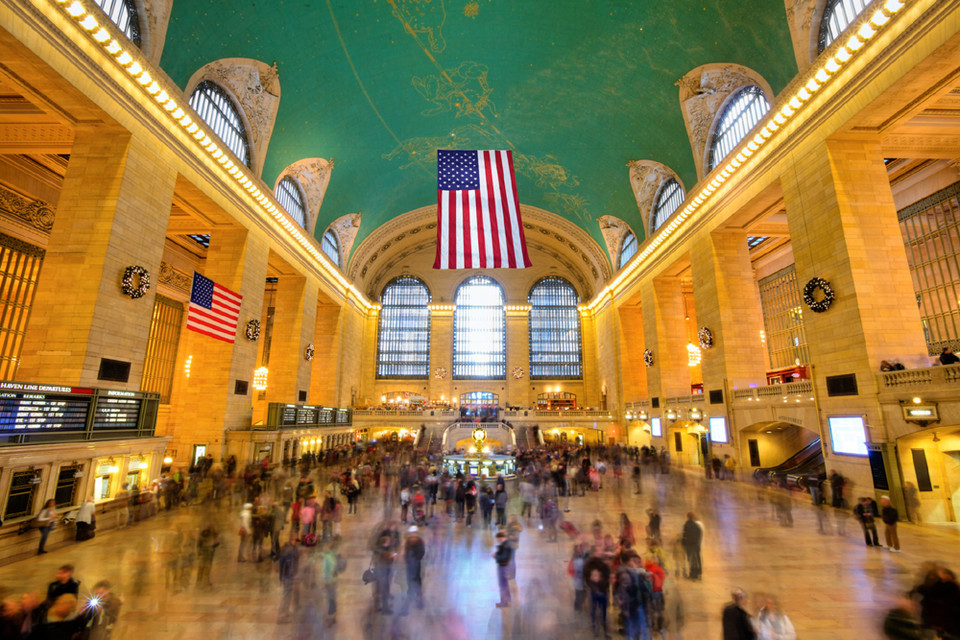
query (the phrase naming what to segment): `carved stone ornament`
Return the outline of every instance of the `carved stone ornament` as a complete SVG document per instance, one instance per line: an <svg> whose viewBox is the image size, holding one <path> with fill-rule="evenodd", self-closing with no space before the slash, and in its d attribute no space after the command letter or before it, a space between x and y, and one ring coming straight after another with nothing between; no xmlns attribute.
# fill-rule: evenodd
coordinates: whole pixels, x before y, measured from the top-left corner
<svg viewBox="0 0 960 640"><path fill-rule="evenodd" d="M651 216L660 187L667 179L672 178L680 182L675 173L668 167L661 163L649 160L633 160L627 163L631 186L636 198L643 222L645 235L649 237L652 233L652 225Z"/></svg>
<svg viewBox="0 0 960 640"><path fill-rule="evenodd" d="M341 268L345 268L346 264L346 260L349 255L360 226L361 220L361 213L354 213L342 216L338 218L331 223L329 228L337 235L339 243L340 259Z"/></svg>
<svg viewBox="0 0 960 640"><path fill-rule="evenodd" d="M441 367L435 368L434 374L435 378L442 380L446 378L447 372L446 368Z"/></svg>
<svg viewBox="0 0 960 640"><path fill-rule="evenodd" d="M192 279L190 275L172 266L168 262L161 262L158 280L160 284L163 284L183 292L188 293L192 285Z"/></svg>
<svg viewBox="0 0 960 640"><path fill-rule="evenodd" d="M318 213L321 207L335 162L331 159L317 158L305 158L290 165L278 176L277 183L285 177L291 177L299 183L304 192L306 200L307 220L306 230L313 234Z"/></svg>
<svg viewBox="0 0 960 640"><path fill-rule="evenodd" d="M643 353L643 359L646 366L649 367L653 366L654 362L654 356L652 350L646 349Z"/></svg>
<svg viewBox="0 0 960 640"><path fill-rule="evenodd" d="M819 24L815 29L813 23L818 3L817 0L785 0L785 7L796 59L801 73L809 66L816 53L816 43L819 30Z"/></svg>
<svg viewBox="0 0 960 640"><path fill-rule="evenodd" d="M0 212L10 215L45 233L49 233L52 228L55 218L55 210L53 206L41 200L33 200L20 195L0 185Z"/></svg>
<svg viewBox="0 0 960 640"><path fill-rule="evenodd" d="M677 81L681 108L691 145L697 165L699 176L706 173L704 166L705 153L712 127L718 113L729 95L737 89L747 85L757 85L762 88L768 100L773 98L768 84L757 74L744 66L733 64L721 65L704 65L693 70Z"/></svg>
<svg viewBox="0 0 960 640"><path fill-rule="evenodd" d="M611 259L617 265L618 253L624 237L631 231L629 225L621 219L614 216L606 215L598 217L598 223Z"/></svg>
<svg viewBox="0 0 960 640"><path fill-rule="evenodd" d="M520 367L516 367L512 370L512 374L515 379L522 379L525 373L523 369Z"/></svg>
<svg viewBox="0 0 960 640"><path fill-rule="evenodd" d="M307 345L305 349L304 356L305 360L312 361L315 355L315 348L312 343Z"/></svg>

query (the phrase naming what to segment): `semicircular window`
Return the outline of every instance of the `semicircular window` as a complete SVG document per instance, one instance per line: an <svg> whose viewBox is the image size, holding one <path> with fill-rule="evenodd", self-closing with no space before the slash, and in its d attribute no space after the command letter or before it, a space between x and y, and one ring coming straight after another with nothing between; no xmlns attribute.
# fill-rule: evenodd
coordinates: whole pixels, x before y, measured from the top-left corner
<svg viewBox="0 0 960 640"><path fill-rule="evenodd" d="M504 379L506 372L506 339L504 297L503 290L497 282L488 276L473 276L459 286L455 296L453 350L453 379Z"/></svg>
<svg viewBox="0 0 960 640"><path fill-rule="evenodd" d="M581 331L580 315L577 307L580 299L572 285L564 279L551 276L539 280L531 289L528 298L531 308L529 318L529 366L531 379L578 379L582 378Z"/></svg>
<svg viewBox="0 0 960 640"><path fill-rule="evenodd" d="M430 292L424 282L414 276L400 276L390 281L384 288L380 301L377 371L377 378L411 378L424 379L429 376L430 354L430 312L428 306L431 300Z"/></svg>
<svg viewBox="0 0 960 640"><path fill-rule="evenodd" d="M655 230L662 226L674 213L684 201L685 195L683 188L676 179L670 178L662 184L654 207L652 219L653 219L652 229Z"/></svg>
<svg viewBox="0 0 960 640"><path fill-rule="evenodd" d="M244 165L249 166L250 162L250 155L248 137L239 110L222 87L209 80L204 80L197 85L189 100L189 104L220 139L237 157Z"/></svg>
<svg viewBox="0 0 960 640"><path fill-rule="evenodd" d="M141 46L140 28L138 14L133 0L94 0L96 4L100 7L112 22L118 26L132 43L139 47Z"/></svg>
<svg viewBox="0 0 960 640"><path fill-rule="evenodd" d="M331 230L327 230L323 236L321 242L321 249L336 266L340 267L339 244L336 234Z"/></svg>
<svg viewBox="0 0 960 640"><path fill-rule="evenodd" d="M634 232L628 232L626 236L622 240L619 253L618 265L618 269L623 268L636 253L638 248L638 242Z"/></svg>
<svg viewBox="0 0 960 640"><path fill-rule="evenodd" d="M818 37L818 53L822 52L847 29L866 8L870 4L870 0L829 0L824 10L820 25Z"/></svg>
<svg viewBox="0 0 960 640"><path fill-rule="evenodd" d="M275 193L278 200L287 213L291 215L296 222L302 227L306 228L307 214L303 196L299 185L296 180L288 176L282 179L277 185Z"/></svg>
<svg viewBox="0 0 960 640"><path fill-rule="evenodd" d="M707 172L716 167L723 158L733 150L762 119L769 110L770 106L761 88L755 85L751 85L742 88L733 95L721 115L712 140Z"/></svg>

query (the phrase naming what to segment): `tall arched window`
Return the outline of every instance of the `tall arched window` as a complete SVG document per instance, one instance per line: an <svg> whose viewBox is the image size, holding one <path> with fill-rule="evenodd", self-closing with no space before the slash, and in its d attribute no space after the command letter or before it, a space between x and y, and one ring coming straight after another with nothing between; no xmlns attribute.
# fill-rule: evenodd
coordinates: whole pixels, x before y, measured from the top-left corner
<svg viewBox="0 0 960 640"><path fill-rule="evenodd" d="M327 230L324 234L321 241L321 249L336 266L340 267L339 243L336 234L331 230Z"/></svg>
<svg viewBox="0 0 960 640"><path fill-rule="evenodd" d="M652 230L658 229L662 224L668 220L684 201L685 195L683 188L676 179L670 178L662 184L653 210L652 221Z"/></svg>
<svg viewBox="0 0 960 640"><path fill-rule="evenodd" d="M849 26L865 9L871 0L829 0L824 10L820 25L818 41L818 54L824 50L846 30Z"/></svg>
<svg viewBox="0 0 960 640"><path fill-rule="evenodd" d="M94 0L96 4L100 7L113 23L116 24L132 43L139 47L141 45L140 28L138 14L133 0Z"/></svg>
<svg viewBox="0 0 960 640"><path fill-rule="evenodd" d="M291 215L296 222L302 227L306 227L307 216L306 207L300 186L297 181L288 176L282 179L277 185L275 193L278 200L287 213Z"/></svg>
<svg viewBox="0 0 960 640"><path fill-rule="evenodd" d="M626 236L623 238L619 252L618 269L626 265L629 260L636 254L638 247L637 237L632 232L628 232Z"/></svg>
<svg viewBox="0 0 960 640"><path fill-rule="evenodd" d="M431 298L428 288L420 279L412 276L400 276L390 281L384 288L380 301L377 367L377 378L415 378L424 379L429 376L430 354L430 312L428 308Z"/></svg>
<svg viewBox="0 0 960 640"><path fill-rule="evenodd" d="M247 135L238 109L225 91L217 84L209 80L204 80L198 84L190 98L189 104L220 139L240 160L243 164L249 166L250 162L249 144Z"/></svg>
<svg viewBox="0 0 960 640"><path fill-rule="evenodd" d="M741 142L755 125L759 123L770 107L768 102L761 88L753 84L742 88L734 94L721 114L719 121L713 136L707 170L711 170L716 167L723 158Z"/></svg>
<svg viewBox="0 0 960 640"><path fill-rule="evenodd" d="M460 285L455 296L453 351L453 379L504 379L506 371L506 340L504 294L499 284L488 276L473 276Z"/></svg>
<svg viewBox="0 0 960 640"><path fill-rule="evenodd" d="M530 291L528 301L531 305L529 320L529 366L531 379L578 379L582 378L581 332L580 315L578 309L579 297L571 284L560 277L546 277L537 282Z"/></svg>

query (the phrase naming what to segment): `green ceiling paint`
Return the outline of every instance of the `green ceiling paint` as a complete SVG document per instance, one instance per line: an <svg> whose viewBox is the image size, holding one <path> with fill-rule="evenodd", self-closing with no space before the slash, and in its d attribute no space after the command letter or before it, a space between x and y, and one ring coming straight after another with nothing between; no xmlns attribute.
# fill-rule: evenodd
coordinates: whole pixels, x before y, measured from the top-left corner
<svg viewBox="0 0 960 640"><path fill-rule="evenodd" d="M695 169L674 83L688 71L707 62L732 62L753 68L779 92L797 72L783 5L777 1L675 0L669 4L642 0L322 0L290 2L284 0L210 1L202 3L174 2L161 67L183 88L197 68L219 58L244 57L278 64L282 95L263 175L269 185L286 166L305 157L328 157L336 163L317 224L318 238L331 220L348 213L363 212L357 243L393 216L436 202L435 155L436 148L513 148L520 202L553 211L581 225L604 247L596 217L607 214L625 218L639 234L643 228L625 165L631 159L653 159L673 168L688 187L696 183Z"/></svg>

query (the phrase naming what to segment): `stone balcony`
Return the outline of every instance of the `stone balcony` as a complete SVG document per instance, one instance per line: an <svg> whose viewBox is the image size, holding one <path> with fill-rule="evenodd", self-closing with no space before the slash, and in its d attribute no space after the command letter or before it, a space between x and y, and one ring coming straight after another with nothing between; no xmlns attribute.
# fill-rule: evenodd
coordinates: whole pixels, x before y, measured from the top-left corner
<svg viewBox="0 0 960 640"><path fill-rule="evenodd" d="M802 380L795 382L753 387L732 390L732 403L735 408L745 408L758 405L777 405L786 403L797 404L812 404L814 400L813 391L813 382L809 380Z"/></svg>
<svg viewBox="0 0 960 640"><path fill-rule="evenodd" d="M877 389L882 403L909 399L915 396L931 401L956 401L960 392L960 364L955 365L937 366L914 369L909 369L877 373Z"/></svg>

